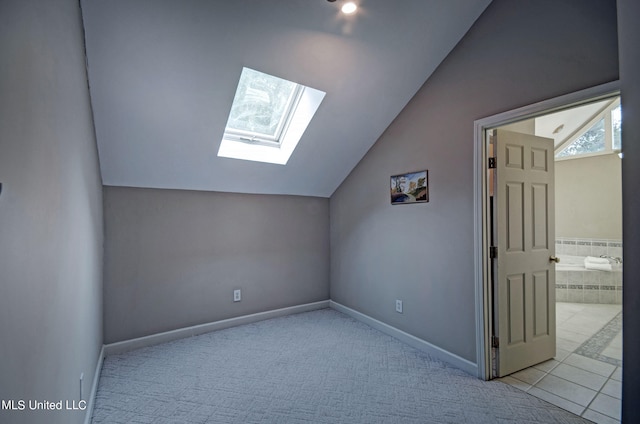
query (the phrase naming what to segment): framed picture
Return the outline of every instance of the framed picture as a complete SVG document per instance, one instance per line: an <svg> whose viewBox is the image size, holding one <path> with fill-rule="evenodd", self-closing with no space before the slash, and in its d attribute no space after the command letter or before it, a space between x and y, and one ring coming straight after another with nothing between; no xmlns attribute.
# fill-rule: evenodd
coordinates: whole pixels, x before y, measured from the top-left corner
<svg viewBox="0 0 640 424"><path fill-rule="evenodd" d="M390 181L390 187L391 205L404 204L423 203L429 201L428 180L428 170L420 171L391 176Z"/></svg>

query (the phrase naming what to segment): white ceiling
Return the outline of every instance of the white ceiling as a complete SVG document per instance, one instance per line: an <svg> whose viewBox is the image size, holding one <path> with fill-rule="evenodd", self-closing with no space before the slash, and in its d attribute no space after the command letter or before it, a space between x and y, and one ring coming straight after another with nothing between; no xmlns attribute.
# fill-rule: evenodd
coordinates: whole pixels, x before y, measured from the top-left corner
<svg viewBox="0 0 640 424"><path fill-rule="evenodd" d="M360 0L359 13L349 17L338 12L343 1L303 0L82 0L90 87L103 181L105 185L319 196L329 197L489 4L489 0ZM326 97L286 166L216 157L241 70L245 66L327 92Z"/></svg>

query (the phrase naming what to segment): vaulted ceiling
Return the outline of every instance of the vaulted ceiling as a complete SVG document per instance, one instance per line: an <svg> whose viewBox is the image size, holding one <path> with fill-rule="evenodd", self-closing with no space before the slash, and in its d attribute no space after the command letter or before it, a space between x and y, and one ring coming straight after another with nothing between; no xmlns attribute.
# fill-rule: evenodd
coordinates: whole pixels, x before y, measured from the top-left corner
<svg viewBox="0 0 640 424"><path fill-rule="evenodd" d="M360 0L358 13L348 16L339 12L343 1L305 0L82 0L90 89L103 181L104 185L298 195L329 197L481 14L491 0ZM242 67L248 67L327 92L326 96L286 166L216 157Z"/></svg>

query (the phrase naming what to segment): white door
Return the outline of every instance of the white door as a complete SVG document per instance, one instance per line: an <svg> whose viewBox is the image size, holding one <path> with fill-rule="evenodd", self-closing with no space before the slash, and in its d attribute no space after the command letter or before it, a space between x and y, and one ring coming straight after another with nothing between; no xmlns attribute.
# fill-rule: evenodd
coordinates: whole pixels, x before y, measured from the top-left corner
<svg viewBox="0 0 640 424"><path fill-rule="evenodd" d="M497 129L494 133L495 172L494 203L495 254L494 265L494 304L497 309L495 331L497 338L497 376L501 377L555 357L556 348L555 331L555 242L554 199L554 142L550 139Z"/></svg>

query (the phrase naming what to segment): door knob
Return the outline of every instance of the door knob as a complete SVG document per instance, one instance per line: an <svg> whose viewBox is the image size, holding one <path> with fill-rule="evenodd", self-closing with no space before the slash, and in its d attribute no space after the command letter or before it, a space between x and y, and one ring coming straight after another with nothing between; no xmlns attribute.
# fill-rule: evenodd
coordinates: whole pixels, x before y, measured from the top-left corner
<svg viewBox="0 0 640 424"><path fill-rule="evenodd" d="M560 261L560 259L558 257L554 256L550 256L549 261L552 262L559 263Z"/></svg>

